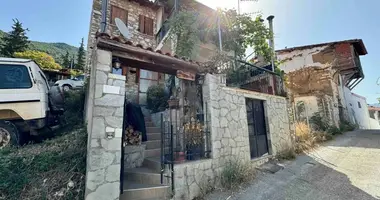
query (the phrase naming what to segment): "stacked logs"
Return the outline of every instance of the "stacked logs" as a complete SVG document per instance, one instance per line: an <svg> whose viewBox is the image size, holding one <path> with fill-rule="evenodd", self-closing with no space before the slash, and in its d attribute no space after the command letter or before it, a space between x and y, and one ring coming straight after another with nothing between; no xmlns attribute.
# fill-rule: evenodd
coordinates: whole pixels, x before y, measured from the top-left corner
<svg viewBox="0 0 380 200"><path fill-rule="evenodd" d="M126 128L125 133L125 145L140 145L142 140L142 133L140 131L134 130L133 126L130 125Z"/></svg>

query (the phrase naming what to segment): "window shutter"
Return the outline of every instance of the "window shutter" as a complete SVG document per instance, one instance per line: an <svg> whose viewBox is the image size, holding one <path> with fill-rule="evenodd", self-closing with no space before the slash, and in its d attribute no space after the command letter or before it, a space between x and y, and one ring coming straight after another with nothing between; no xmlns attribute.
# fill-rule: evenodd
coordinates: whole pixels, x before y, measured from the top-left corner
<svg viewBox="0 0 380 200"><path fill-rule="evenodd" d="M127 26L128 22L128 14L127 10L114 6L112 6L111 9L111 24L115 24L115 18L118 18L121 19Z"/></svg>
<svg viewBox="0 0 380 200"><path fill-rule="evenodd" d="M145 17L143 15L139 15L139 30L141 33L145 33L145 24L144 26Z"/></svg>
<svg viewBox="0 0 380 200"><path fill-rule="evenodd" d="M153 19L146 17L145 18L145 33L149 35L153 35Z"/></svg>

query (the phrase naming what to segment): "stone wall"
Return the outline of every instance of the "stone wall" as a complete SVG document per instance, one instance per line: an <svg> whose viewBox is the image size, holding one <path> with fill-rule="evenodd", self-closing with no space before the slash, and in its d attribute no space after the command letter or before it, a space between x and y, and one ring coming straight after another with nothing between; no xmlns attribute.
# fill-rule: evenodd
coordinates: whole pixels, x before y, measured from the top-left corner
<svg viewBox="0 0 380 200"><path fill-rule="evenodd" d="M155 48L156 44L155 35L157 31L156 23L157 19L157 10L149 7L140 5L139 3L133 1L121 0L109 0L107 12L107 30L115 35L120 35L120 33L115 25L111 24L110 25L111 6L114 5L128 11L128 21L127 25L131 36L130 42L131 41L135 44L140 44L146 47L150 47ZM101 8L102 6L102 0L93 0L93 4L90 23L90 29L88 38L87 49L88 54L87 57L89 62L90 60L92 51L90 50L94 48L95 40L95 35L98 30L99 32L102 16ZM138 32L139 18L140 14L148 17L153 19L154 23L153 28L153 36L148 35Z"/></svg>
<svg viewBox="0 0 380 200"><path fill-rule="evenodd" d="M208 104L207 120L210 119L212 155L211 159L175 165L175 194L174 199L192 199L201 194L202 190L209 185L216 186L220 185L220 175L223 169L230 160L237 160L243 163L250 163L251 159L246 110L245 99L249 98L263 100L267 124L269 151L270 155L275 155L284 150L292 146L289 124L287 100L282 97L238 89L225 87L225 84L221 84L220 78L209 74L206 77L203 89L204 102ZM257 159L259 163L265 162L266 157Z"/></svg>
<svg viewBox="0 0 380 200"><path fill-rule="evenodd" d="M144 144L140 144L142 145L129 145L125 146L124 155L124 168L126 169L131 168L141 167L145 157L144 151L145 153L146 145Z"/></svg>
<svg viewBox="0 0 380 200"><path fill-rule="evenodd" d="M93 58L92 75L90 79L89 96L88 98L92 106L88 106L86 110L89 130L88 139L87 163L85 200L114 200L119 199L120 189L120 177L122 134L124 102L125 84L125 76L111 74L112 56L111 52L95 49Z"/></svg>

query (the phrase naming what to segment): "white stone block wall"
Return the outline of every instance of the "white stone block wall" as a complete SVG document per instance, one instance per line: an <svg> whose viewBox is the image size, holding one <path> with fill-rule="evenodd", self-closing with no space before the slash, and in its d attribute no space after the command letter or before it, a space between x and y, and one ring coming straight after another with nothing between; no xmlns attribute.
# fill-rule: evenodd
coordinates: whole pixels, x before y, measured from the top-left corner
<svg viewBox="0 0 380 200"><path fill-rule="evenodd" d="M218 186L220 183L220 176L223 169L229 161L237 160L243 163L250 163L251 159L245 98L249 98L263 100L267 124L269 152L272 156L292 146L291 132L289 126L288 109L287 100L282 97L238 89L226 87L219 77L207 74L203 88L203 93L204 101L208 108L207 121L210 121L212 155L210 159L175 165L175 195L173 199L192 199L200 195L204 189L210 186Z"/></svg>
<svg viewBox="0 0 380 200"><path fill-rule="evenodd" d="M112 52L97 49L99 50L95 50L96 55L93 61L91 81L93 86L89 88L89 94L94 95L89 98L92 102L91 107L87 107L86 113L91 114L88 121L89 131L88 138L89 142L87 154L86 192L85 193L85 200L114 200L119 199L120 189L120 177L122 134L124 102L125 86L125 76L110 74L112 63Z"/></svg>

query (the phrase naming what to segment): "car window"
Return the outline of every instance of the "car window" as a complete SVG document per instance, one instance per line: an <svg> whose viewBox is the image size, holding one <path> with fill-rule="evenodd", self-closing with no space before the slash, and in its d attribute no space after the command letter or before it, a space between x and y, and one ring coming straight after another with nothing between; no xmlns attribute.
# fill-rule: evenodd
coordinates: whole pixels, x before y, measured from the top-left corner
<svg viewBox="0 0 380 200"><path fill-rule="evenodd" d="M78 75L80 76L76 76L77 80L79 81L83 81L84 79L84 75Z"/></svg>
<svg viewBox="0 0 380 200"><path fill-rule="evenodd" d="M27 67L23 65L0 64L0 89L16 89L31 88L32 86L31 77L30 79L30 74Z"/></svg>

